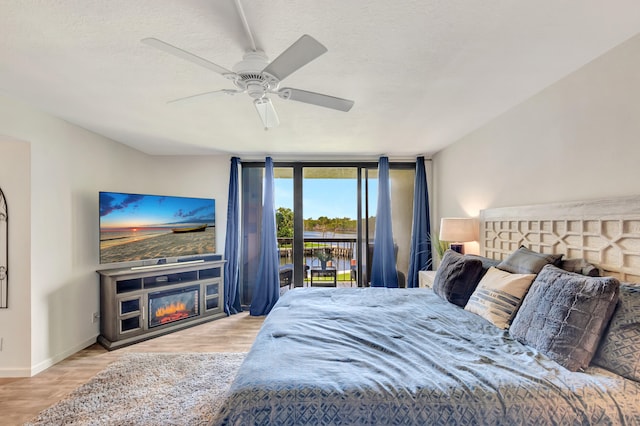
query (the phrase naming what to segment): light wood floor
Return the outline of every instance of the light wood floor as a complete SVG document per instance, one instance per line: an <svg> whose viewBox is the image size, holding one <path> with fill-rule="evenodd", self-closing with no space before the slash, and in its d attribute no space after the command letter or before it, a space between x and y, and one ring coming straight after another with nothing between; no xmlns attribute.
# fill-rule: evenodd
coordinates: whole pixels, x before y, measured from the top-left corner
<svg viewBox="0 0 640 426"><path fill-rule="evenodd" d="M250 317L246 311L238 314L186 329L110 352L98 344L94 344L31 378L0 378L0 422L3 426L20 425L38 415L41 411L55 403L99 372L126 352L245 352L249 350L265 317Z"/></svg>

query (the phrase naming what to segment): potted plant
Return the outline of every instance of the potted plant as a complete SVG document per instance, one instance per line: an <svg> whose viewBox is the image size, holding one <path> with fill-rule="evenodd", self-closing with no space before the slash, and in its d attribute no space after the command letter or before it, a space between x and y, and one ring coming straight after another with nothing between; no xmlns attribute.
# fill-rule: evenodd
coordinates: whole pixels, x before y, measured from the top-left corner
<svg viewBox="0 0 640 426"><path fill-rule="evenodd" d="M315 255L318 259L320 261L321 267L322 270L326 270L327 261L329 261L333 259L332 252L331 254L331 249L325 248L321 248L323 249L318 249L315 251Z"/></svg>
<svg viewBox="0 0 640 426"><path fill-rule="evenodd" d="M442 241L439 240L439 238L438 234L430 234L430 237L432 242L434 246L439 259L443 259L442 258L446 250L450 248L450 243Z"/></svg>

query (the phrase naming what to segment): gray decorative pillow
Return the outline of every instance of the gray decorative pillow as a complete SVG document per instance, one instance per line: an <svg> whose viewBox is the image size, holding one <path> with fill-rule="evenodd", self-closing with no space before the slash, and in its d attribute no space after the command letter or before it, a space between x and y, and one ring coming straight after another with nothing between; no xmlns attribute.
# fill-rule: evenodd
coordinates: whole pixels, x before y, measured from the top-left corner
<svg viewBox="0 0 640 426"><path fill-rule="evenodd" d="M483 274L487 272L491 267L496 267L500 262L499 260L491 259L483 256L472 254L465 254L464 256L469 259L476 259L481 261L483 266Z"/></svg>
<svg viewBox="0 0 640 426"><path fill-rule="evenodd" d="M587 367L594 355L603 332L609 321L618 300L619 282L613 277L598 278L585 276L565 271L552 265L548 265L538 274L513 321L509 332L514 339L535 348L571 371L577 371Z"/></svg>
<svg viewBox="0 0 640 426"><path fill-rule="evenodd" d="M588 262L584 259L563 259L560 263L559 267L564 270L584 275L595 277L599 277L600 273L599 269L594 265Z"/></svg>
<svg viewBox="0 0 640 426"><path fill-rule="evenodd" d="M476 259L472 259L451 250L447 250L444 255L440 265L437 270L432 289L437 295L446 300L461 307L464 307L475 289L483 274L482 262Z"/></svg>
<svg viewBox="0 0 640 426"><path fill-rule="evenodd" d="M609 327L603 336L598 351L592 362L624 377L640 382L640 285L621 284L618 305L612 316Z"/></svg>
<svg viewBox="0 0 640 426"><path fill-rule="evenodd" d="M563 255L561 254L544 254L533 251L523 246L512 253L509 257L498 264L497 268L501 269L508 272L522 274L538 274L546 264L551 264L555 265L559 263Z"/></svg>

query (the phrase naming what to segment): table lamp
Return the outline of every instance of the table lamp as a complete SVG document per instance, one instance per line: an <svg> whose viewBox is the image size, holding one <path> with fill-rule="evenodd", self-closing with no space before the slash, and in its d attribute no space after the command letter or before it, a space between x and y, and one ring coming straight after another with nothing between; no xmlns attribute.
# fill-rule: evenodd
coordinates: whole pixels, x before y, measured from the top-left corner
<svg viewBox="0 0 640 426"><path fill-rule="evenodd" d="M442 218L440 228L439 238L441 241L450 242L450 248L455 251L462 254L464 253L464 242L475 241L475 227L473 218Z"/></svg>

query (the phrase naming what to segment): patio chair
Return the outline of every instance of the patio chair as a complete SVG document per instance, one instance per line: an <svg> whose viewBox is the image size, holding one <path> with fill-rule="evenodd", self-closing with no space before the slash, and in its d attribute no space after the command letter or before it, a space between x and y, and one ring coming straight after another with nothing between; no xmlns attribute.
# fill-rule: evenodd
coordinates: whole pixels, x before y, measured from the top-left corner
<svg viewBox="0 0 640 426"><path fill-rule="evenodd" d="M279 270L280 284L280 288L287 287L292 290L293 286L293 275L294 265L290 263L279 266ZM309 269L309 266L305 264L305 277Z"/></svg>
<svg viewBox="0 0 640 426"><path fill-rule="evenodd" d="M279 271L280 284L280 288L287 287L292 288L293 278L293 264L287 264L280 266Z"/></svg>

